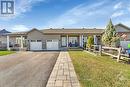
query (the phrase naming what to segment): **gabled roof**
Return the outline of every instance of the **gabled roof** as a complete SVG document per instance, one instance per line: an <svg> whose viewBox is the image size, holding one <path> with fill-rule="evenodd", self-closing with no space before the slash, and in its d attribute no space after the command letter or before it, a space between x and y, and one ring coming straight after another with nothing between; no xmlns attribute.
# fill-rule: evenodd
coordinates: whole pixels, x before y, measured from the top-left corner
<svg viewBox="0 0 130 87"><path fill-rule="evenodd" d="M127 26L121 23L117 24L116 23L115 27L119 26L123 27L128 30L130 30L130 27Z"/></svg>
<svg viewBox="0 0 130 87"><path fill-rule="evenodd" d="M12 33L4 29L1 30L0 31L0 35L7 35L8 33Z"/></svg>
<svg viewBox="0 0 130 87"><path fill-rule="evenodd" d="M27 32L26 34L27 34L33 31L37 31L43 34L43 32L35 28L33 28L33 29Z"/></svg>

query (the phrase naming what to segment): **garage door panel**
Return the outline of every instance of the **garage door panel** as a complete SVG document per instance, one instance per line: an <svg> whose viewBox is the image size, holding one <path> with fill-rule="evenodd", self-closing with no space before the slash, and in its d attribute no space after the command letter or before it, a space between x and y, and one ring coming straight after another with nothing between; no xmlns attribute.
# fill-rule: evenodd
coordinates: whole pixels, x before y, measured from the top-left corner
<svg viewBox="0 0 130 87"><path fill-rule="evenodd" d="M59 50L59 47L58 40L52 40L48 41L47 39L47 50Z"/></svg>
<svg viewBox="0 0 130 87"><path fill-rule="evenodd" d="M30 42L30 50L42 50L42 42Z"/></svg>

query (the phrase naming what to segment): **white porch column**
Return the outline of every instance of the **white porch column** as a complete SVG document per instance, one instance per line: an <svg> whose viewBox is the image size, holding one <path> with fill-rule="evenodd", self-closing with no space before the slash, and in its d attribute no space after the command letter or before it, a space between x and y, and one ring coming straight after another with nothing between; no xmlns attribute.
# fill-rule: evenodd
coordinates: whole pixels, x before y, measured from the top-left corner
<svg viewBox="0 0 130 87"><path fill-rule="evenodd" d="M81 41L82 39L81 46L82 47L83 47L84 41L84 37L85 36L81 35Z"/></svg>
<svg viewBox="0 0 130 87"><path fill-rule="evenodd" d="M80 35L80 47L83 47L83 35Z"/></svg>
<svg viewBox="0 0 130 87"><path fill-rule="evenodd" d="M7 50L10 50L9 43L9 36L7 36Z"/></svg>
<svg viewBox="0 0 130 87"><path fill-rule="evenodd" d="M67 34L67 47L70 47L68 46L69 44L69 38Z"/></svg>
<svg viewBox="0 0 130 87"><path fill-rule="evenodd" d="M23 36L21 36L21 48L23 48Z"/></svg>
<svg viewBox="0 0 130 87"><path fill-rule="evenodd" d="M88 36L86 36L86 45L88 42Z"/></svg>
<svg viewBox="0 0 130 87"><path fill-rule="evenodd" d="M81 48L81 41L82 43L81 38L81 34L79 37L79 45Z"/></svg>
<svg viewBox="0 0 130 87"><path fill-rule="evenodd" d="M94 44L97 45L97 38L95 34L94 37Z"/></svg>

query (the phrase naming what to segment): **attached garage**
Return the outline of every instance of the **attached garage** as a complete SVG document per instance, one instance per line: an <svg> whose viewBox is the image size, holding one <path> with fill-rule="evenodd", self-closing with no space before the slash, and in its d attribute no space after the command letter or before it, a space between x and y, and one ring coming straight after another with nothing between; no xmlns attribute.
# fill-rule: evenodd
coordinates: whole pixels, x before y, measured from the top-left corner
<svg viewBox="0 0 130 87"><path fill-rule="evenodd" d="M46 42L46 46L47 50L59 50L59 41L57 40L47 40Z"/></svg>
<svg viewBox="0 0 130 87"><path fill-rule="evenodd" d="M30 45L30 50L34 51L38 51L43 50L42 47L42 41L40 40L31 40Z"/></svg>

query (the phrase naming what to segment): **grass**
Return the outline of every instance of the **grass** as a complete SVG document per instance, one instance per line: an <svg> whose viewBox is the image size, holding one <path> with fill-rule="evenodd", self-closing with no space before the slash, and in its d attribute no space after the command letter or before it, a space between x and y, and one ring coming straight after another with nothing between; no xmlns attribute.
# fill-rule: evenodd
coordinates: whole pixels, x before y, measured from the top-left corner
<svg viewBox="0 0 130 87"><path fill-rule="evenodd" d="M12 51L0 51L0 56L7 55L14 53L16 52Z"/></svg>
<svg viewBox="0 0 130 87"><path fill-rule="evenodd" d="M86 52L82 51L69 51L69 53L72 59L77 75L82 87L130 87L130 65L122 63L118 63L114 60L108 56L94 56Z"/></svg>

